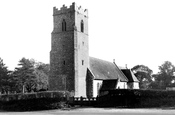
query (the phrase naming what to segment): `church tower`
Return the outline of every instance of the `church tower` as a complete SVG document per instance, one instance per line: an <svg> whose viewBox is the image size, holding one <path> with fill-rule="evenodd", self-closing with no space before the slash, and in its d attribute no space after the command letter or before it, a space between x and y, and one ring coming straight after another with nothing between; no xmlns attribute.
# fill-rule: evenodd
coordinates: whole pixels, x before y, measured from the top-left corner
<svg viewBox="0 0 175 115"><path fill-rule="evenodd" d="M68 8L64 5L59 9L58 10L55 6L53 9L53 26L54 26L52 34L51 42L50 63L50 69L49 86L49 90L68 91L69 91L76 96L82 96L86 97L86 79L87 69L89 65L89 54L88 33L88 11L81 8L81 5L79 8L75 3L71 3L73 4Z"/></svg>

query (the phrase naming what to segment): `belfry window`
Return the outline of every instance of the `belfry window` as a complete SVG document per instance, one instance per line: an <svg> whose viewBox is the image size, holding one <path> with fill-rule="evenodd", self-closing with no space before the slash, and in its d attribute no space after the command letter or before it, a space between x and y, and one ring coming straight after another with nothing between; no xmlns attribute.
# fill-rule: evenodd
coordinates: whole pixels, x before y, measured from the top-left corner
<svg viewBox="0 0 175 115"><path fill-rule="evenodd" d="M84 60L82 60L82 65L84 65Z"/></svg>
<svg viewBox="0 0 175 115"><path fill-rule="evenodd" d="M63 19L62 24L62 31L66 31L66 23L65 19Z"/></svg>
<svg viewBox="0 0 175 115"><path fill-rule="evenodd" d="M81 22L81 32L84 32L84 23L82 19Z"/></svg>
<svg viewBox="0 0 175 115"><path fill-rule="evenodd" d="M66 65L66 61L63 61L63 64Z"/></svg>

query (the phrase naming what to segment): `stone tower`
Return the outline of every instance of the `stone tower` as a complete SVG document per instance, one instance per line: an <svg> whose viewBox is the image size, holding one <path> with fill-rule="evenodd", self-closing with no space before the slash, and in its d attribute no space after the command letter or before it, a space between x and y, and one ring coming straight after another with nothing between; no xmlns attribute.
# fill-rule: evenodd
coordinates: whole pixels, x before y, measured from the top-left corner
<svg viewBox="0 0 175 115"><path fill-rule="evenodd" d="M75 3L71 3L73 4L68 8L64 5L59 9L58 10L55 6L53 9L53 24L54 26L52 34L51 42L50 63L50 71L51 71L49 79L49 90L69 91L76 96L82 96L86 97L86 79L87 69L89 65L89 60L88 29L88 11L81 8L81 5L79 8Z"/></svg>

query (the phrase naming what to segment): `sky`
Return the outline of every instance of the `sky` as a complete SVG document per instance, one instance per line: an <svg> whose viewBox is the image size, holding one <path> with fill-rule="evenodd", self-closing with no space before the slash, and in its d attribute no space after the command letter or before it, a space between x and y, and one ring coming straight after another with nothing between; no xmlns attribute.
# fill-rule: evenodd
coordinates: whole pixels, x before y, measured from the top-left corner
<svg viewBox="0 0 175 115"><path fill-rule="evenodd" d="M21 58L23 57L31 59L32 58L40 62L46 63L50 63L51 37L51 33L53 29L53 8L55 5L58 9L64 4L69 7L74 1L79 6L81 5L83 9L88 9L89 21L89 55L101 59L113 62L114 58L117 65L125 67L126 63L128 68L131 68L136 65L144 65L152 69L154 74L158 72L158 67L165 61L169 61L175 64L175 41L174 43L175 35L175 0L85 0L16 0L0 0L0 56L6 65L10 70L14 70Z"/></svg>

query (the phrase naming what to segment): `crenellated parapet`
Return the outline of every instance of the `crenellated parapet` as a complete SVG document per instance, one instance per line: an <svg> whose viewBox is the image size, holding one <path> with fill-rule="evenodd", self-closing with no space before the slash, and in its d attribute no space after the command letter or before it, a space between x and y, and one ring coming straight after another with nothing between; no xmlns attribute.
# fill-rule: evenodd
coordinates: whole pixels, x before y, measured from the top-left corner
<svg viewBox="0 0 175 115"><path fill-rule="evenodd" d="M77 6L76 3L73 2L71 6L70 4L70 7L68 7L64 5L59 9L55 7L53 7L53 15L57 15L70 12L72 11L76 11L76 12L86 16L87 18L88 16L88 10L87 9L83 9L81 6Z"/></svg>

